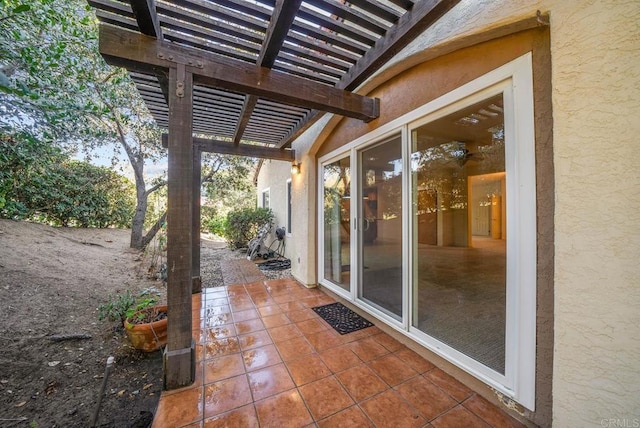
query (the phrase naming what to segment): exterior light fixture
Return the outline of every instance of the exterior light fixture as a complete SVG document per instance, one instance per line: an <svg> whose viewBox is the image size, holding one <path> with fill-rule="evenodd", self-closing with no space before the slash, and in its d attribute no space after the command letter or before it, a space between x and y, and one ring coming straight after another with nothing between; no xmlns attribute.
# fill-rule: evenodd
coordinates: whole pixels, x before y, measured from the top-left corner
<svg viewBox="0 0 640 428"><path fill-rule="evenodd" d="M300 163L298 163L294 161L291 165L291 173L295 175L299 174L300 172Z"/></svg>

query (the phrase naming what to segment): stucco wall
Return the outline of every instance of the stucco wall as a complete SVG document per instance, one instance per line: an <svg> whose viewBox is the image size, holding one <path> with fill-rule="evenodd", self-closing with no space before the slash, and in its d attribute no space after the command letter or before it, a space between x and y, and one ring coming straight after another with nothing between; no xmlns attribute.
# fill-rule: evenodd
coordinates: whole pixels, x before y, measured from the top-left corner
<svg viewBox="0 0 640 428"><path fill-rule="evenodd" d="M631 426L640 420L640 273L637 260L640 250L640 155L640 50L640 4L637 0L595 1L466 0L461 2L427 33L417 39L379 72L380 79L420 60L421 52L450 38L481 31L534 14L537 9L550 13L552 68L553 138L555 178L555 273L554 277L555 331L553 394L553 422L555 426ZM308 142L329 133L315 127L292 146L302 155L315 148ZM316 193L312 192L307 203L312 204ZM309 251L315 251L315 241Z"/></svg>
<svg viewBox="0 0 640 428"><path fill-rule="evenodd" d="M262 164L257 183L257 206L262 208L262 194L264 190L269 189L270 197L270 207L273 211L275 216L273 229L265 244L270 245L275 238L275 229L278 227L287 227L287 180L291 178L290 163L288 162L272 160L265 160ZM289 235L285 239L285 257L290 258L291 251ZM273 244L274 250L278 243Z"/></svg>

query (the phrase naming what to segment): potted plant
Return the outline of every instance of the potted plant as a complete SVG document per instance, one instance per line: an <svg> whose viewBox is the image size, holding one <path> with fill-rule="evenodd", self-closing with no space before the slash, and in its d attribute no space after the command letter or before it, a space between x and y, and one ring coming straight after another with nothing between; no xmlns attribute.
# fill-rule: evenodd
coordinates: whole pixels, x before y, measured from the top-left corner
<svg viewBox="0 0 640 428"><path fill-rule="evenodd" d="M167 343L167 311L168 309L166 305L160 305L156 306L150 306L140 309L125 319L124 324L125 330L134 348L147 352L151 352L159 349Z"/></svg>
<svg viewBox="0 0 640 428"><path fill-rule="evenodd" d="M114 321L119 321L123 326L134 348L149 352L155 351L165 345L167 340L167 305L157 305L157 298L149 295L154 293L153 289L145 289L135 298L128 289L124 294L112 297L110 301L98 307L98 316L99 320L107 319Z"/></svg>

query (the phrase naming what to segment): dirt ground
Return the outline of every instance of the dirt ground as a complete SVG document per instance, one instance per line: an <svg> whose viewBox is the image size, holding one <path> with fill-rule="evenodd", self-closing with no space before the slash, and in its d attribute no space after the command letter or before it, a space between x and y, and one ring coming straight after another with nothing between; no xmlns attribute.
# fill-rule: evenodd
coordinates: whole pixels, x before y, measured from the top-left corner
<svg viewBox="0 0 640 428"><path fill-rule="evenodd" d="M147 427L156 408L162 388L162 358L160 350L146 355L131 348L119 323L98 320L98 306L117 294L130 290L135 293L153 286L165 300L166 288L161 281L148 278L148 269L152 262L153 248L145 253L128 248L129 230L54 228L42 225L0 219L0 427L86 427L90 425L103 379L107 357L114 356L115 364L108 379L99 414L98 427ZM220 283L219 259L234 256L219 243L203 240L203 275L207 274L209 282ZM50 340L49 335L87 334L92 338L57 342Z"/></svg>

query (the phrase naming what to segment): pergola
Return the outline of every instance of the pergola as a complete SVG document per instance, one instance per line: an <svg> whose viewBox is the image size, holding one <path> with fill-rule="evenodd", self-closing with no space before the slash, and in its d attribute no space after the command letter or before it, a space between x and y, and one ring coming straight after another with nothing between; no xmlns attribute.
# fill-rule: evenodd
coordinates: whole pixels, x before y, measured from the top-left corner
<svg viewBox="0 0 640 428"><path fill-rule="evenodd" d="M100 52L108 63L127 68L147 106L158 124L168 130L165 140L168 151L168 302L169 310L168 341L164 356L166 390L192 384L194 377L194 347L192 337L192 293L200 290L200 157L202 151L293 161L296 153L289 149L291 142L326 112L367 121L377 119L381 106L378 100L353 92L382 65L454 6L459 0L157 0L87 0L96 8L100 26Z"/></svg>

